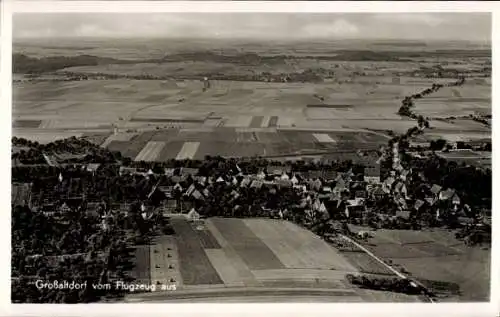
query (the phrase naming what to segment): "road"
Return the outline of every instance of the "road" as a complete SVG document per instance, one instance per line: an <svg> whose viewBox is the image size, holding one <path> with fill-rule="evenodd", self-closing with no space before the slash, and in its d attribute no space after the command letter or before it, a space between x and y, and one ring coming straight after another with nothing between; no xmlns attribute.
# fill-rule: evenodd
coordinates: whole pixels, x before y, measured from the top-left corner
<svg viewBox="0 0 500 317"><path fill-rule="evenodd" d="M240 301L250 302L254 301L265 302L274 302L280 299L291 302L304 301L312 301L316 302L316 299L326 302L358 302L363 301L354 290L344 289L333 289L289 288L235 287L215 287L213 288L207 288L187 290L166 291L147 293L130 294L124 298L124 302L155 302L195 300L200 301Z"/></svg>
<svg viewBox="0 0 500 317"><path fill-rule="evenodd" d="M364 252L371 256L374 259L379 262L396 275L401 278L404 279L411 281L415 283L424 289L427 290L427 288L422 284L416 280L412 278L410 278L386 263L381 259L374 254L363 246L352 239L344 235L340 235L342 238L352 243L362 250ZM426 297L431 303L435 303L435 302L431 297L427 296Z"/></svg>

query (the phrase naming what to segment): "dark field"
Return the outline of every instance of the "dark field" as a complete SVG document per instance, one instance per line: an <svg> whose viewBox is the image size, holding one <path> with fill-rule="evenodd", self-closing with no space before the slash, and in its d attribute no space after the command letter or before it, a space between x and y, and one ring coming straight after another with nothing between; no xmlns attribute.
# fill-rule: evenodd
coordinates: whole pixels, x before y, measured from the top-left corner
<svg viewBox="0 0 500 317"><path fill-rule="evenodd" d="M262 240L253 233L250 228L248 228L244 222L239 219L222 219L212 218L213 223L221 233L225 239L231 243L231 245L237 253L246 264L250 270L284 269L285 267L271 250L266 246Z"/></svg>
<svg viewBox="0 0 500 317"><path fill-rule="evenodd" d="M180 219L171 219L171 222L177 234L177 242L179 257L179 266L184 285L222 284L223 282L215 270L207 256L204 250L204 248L196 232L186 220Z"/></svg>
<svg viewBox="0 0 500 317"><path fill-rule="evenodd" d="M146 285L150 284L151 277L151 273L150 246L138 246L135 248L134 261L135 267L131 273L132 277L136 280L137 283L142 283Z"/></svg>
<svg viewBox="0 0 500 317"><path fill-rule="evenodd" d="M14 120L12 124L12 127L15 128L38 128L40 125L42 121L40 120Z"/></svg>

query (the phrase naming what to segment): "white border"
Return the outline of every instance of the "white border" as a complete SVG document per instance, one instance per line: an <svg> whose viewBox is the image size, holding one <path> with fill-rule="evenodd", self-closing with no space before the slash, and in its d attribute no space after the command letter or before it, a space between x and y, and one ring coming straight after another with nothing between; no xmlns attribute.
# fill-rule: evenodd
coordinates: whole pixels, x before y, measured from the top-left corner
<svg viewBox="0 0 500 317"><path fill-rule="evenodd" d="M10 205L11 193L11 182L10 177L11 171L10 167L11 161L10 157L11 133L12 120L11 119L11 100L12 96L11 81L12 74L11 70L12 50L11 42L12 28L10 2L3 0L0 4L1 13L0 36L1 36L0 51L0 109L1 113L0 118L0 147L2 151L1 160L1 166L5 167L4 172L1 172L0 182L1 186L0 195L0 202L4 203L3 213L4 217L0 223L0 233L2 236L0 239L0 249L2 256L0 260L2 262L0 273L0 295L2 295L2 304L0 304L0 315L2 312L4 303L10 302L10 285L11 281L10 277L11 273L10 262L11 251L10 216Z"/></svg>
<svg viewBox="0 0 500 317"><path fill-rule="evenodd" d="M10 154L11 116L11 70L12 12L141 12L145 13L162 12L358 12L495 12L493 19L494 31L492 43L494 48L493 69L493 77L500 75L498 67L500 20L500 3L492 2L358 2L272 2L252 1L248 2L236 1L198 2L186 1L101 1L20 1L2 0L1 46L1 106L2 134L1 142L3 167L10 167ZM449 316L498 316L500 295L498 287L500 263L497 236L493 237L491 288L491 294L494 299L490 304L363 304L179 304L121 304L51 305L10 305L10 215L9 208L4 208L3 213L7 218L0 222L3 234L9 236L0 240L3 262L1 273L0 293L3 297L0 306L0 315L69 316L93 316L139 314L156 315L173 314L180 316L199 314L206 317L230 315L246 316L255 315L291 316L331 316L338 313L353 316L371 316L375 315L414 316L430 315ZM10 199L10 169L1 176L3 189L0 193L0 200L6 204ZM494 79L492 89L493 105L500 92L500 83ZM497 125L493 123L493 146L497 149ZM500 189L497 174L494 169L493 190ZM494 229L500 226L498 215L493 215ZM495 210L500 209L495 198L492 203ZM496 107L492 107L493 117L497 114ZM493 163L498 157L493 151Z"/></svg>
<svg viewBox="0 0 500 317"><path fill-rule="evenodd" d="M496 2L461 1L374 1L331 1L248 1L119 1L81 1L77 0L71 1L26 1L20 0L14 2L13 7L14 12L143 12L147 13L158 12L312 12L413 12L491 12L495 9L500 9L500 3Z"/></svg>

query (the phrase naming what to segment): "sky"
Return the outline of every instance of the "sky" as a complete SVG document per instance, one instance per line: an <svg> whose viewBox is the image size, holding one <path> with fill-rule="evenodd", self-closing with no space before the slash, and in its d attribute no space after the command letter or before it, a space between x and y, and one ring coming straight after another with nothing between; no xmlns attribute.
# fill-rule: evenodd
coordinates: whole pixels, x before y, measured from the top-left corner
<svg viewBox="0 0 500 317"><path fill-rule="evenodd" d="M347 39L399 39L422 40L444 40L491 41L491 15L487 13L323 13L160 13L16 13L13 18L13 34L15 39L28 38L89 37L131 38L136 37L172 37L269 39L306 39L310 38Z"/></svg>

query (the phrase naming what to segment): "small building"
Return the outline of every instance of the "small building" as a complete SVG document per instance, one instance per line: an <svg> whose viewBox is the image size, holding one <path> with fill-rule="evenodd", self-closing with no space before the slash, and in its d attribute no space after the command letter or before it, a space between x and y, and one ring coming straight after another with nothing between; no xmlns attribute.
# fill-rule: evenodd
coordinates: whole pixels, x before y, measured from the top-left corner
<svg viewBox="0 0 500 317"><path fill-rule="evenodd" d="M386 191L384 191L382 187L377 187L371 192L371 196L376 200L380 200L386 195L387 195Z"/></svg>
<svg viewBox="0 0 500 317"><path fill-rule="evenodd" d="M442 188L440 185L434 184L433 184L430 190L434 197L439 197L439 193L441 192Z"/></svg>
<svg viewBox="0 0 500 317"><path fill-rule="evenodd" d="M197 168L192 168L182 167L180 173L182 175L186 175L196 176L198 173L199 169Z"/></svg>
<svg viewBox="0 0 500 317"><path fill-rule="evenodd" d="M322 171L322 175L321 176L324 180L328 181L335 180L337 176L338 173L334 170L328 169L326 169Z"/></svg>
<svg viewBox="0 0 500 317"><path fill-rule="evenodd" d="M188 212L188 214L186 216L189 221L196 221L200 220L200 216L198 212L193 208Z"/></svg>
<svg viewBox="0 0 500 317"><path fill-rule="evenodd" d="M87 164L86 169L87 172L90 172L94 174L96 173L101 164L97 163L89 163L91 164Z"/></svg>

